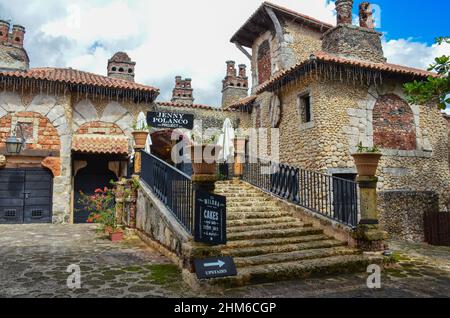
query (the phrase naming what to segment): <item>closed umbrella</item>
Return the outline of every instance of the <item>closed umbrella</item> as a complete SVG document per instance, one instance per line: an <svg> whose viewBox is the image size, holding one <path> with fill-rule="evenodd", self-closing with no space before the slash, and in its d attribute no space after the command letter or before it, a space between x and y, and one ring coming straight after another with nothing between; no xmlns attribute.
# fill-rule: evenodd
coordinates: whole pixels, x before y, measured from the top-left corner
<svg viewBox="0 0 450 318"><path fill-rule="evenodd" d="M228 161L230 157L234 155L234 142L235 134L233 126L231 121L228 117L224 122L222 130L222 134L220 136L218 145L222 147L222 149L219 157L219 161L223 161L224 162Z"/></svg>

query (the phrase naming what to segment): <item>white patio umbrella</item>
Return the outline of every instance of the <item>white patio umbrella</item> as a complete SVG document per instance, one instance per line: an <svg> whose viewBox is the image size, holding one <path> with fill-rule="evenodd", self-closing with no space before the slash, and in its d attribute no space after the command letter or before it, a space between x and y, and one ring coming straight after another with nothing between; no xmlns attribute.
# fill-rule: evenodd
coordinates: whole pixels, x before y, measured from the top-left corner
<svg viewBox="0 0 450 318"><path fill-rule="evenodd" d="M220 135L218 145L222 147L222 149L219 156L219 161L223 161L225 162L229 160L230 156L234 155L234 144L235 132L230 119L226 118L223 125L222 134Z"/></svg>

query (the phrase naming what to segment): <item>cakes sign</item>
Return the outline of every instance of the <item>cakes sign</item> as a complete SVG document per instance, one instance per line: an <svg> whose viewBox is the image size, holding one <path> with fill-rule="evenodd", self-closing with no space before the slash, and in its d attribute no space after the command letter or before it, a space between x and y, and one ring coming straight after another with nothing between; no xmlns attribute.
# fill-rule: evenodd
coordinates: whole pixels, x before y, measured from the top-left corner
<svg viewBox="0 0 450 318"><path fill-rule="evenodd" d="M153 128L160 128L175 129L182 128L192 130L194 126L194 115L192 114L177 113L163 112L147 112L147 124Z"/></svg>

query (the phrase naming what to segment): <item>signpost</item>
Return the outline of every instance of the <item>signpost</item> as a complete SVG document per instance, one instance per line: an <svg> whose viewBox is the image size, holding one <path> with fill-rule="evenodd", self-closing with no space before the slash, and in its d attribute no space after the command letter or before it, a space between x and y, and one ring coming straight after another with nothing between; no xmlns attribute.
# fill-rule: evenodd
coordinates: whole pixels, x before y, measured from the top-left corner
<svg viewBox="0 0 450 318"><path fill-rule="evenodd" d="M192 130L194 126L194 115L192 114L175 113L165 112L147 112L147 124L153 128L160 128L175 129L182 128Z"/></svg>
<svg viewBox="0 0 450 318"><path fill-rule="evenodd" d="M217 258L200 259L194 260L195 267L197 276L200 279L208 279L220 277L236 276L237 272L235 264L231 257L215 257Z"/></svg>
<svg viewBox="0 0 450 318"><path fill-rule="evenodd" d="M227 241L226 236L226 197L212 194L200 191L196 191L195 200L195 236L194 234L195 241L212 245L219 245L226 244Z"/></svg>

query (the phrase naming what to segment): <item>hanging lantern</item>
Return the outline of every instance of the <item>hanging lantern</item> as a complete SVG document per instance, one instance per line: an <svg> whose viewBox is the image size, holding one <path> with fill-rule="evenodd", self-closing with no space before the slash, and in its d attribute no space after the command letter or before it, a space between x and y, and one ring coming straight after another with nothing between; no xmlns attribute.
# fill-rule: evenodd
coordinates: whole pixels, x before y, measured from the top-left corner
<svg viewBox="0 0 450 318"><path fill-rule="evenodd" d="M17 136L12 136L6 139L6 149L9 154L18 154L21 152L24 145L24 140L16 137Z"/></svg>

